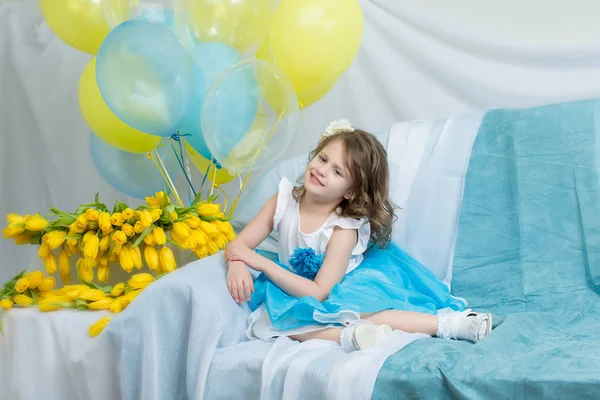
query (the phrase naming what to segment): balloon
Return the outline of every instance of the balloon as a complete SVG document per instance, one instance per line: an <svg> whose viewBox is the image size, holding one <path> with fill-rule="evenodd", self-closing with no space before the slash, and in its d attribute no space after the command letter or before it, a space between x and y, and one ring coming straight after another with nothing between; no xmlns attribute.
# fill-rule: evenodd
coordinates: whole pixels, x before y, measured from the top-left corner
<svg viewBox="0 0 600 400"><path fill-rule="evenodd" d="M184 31L188 38L183 40L185 44L193 40L197 40L201 42L219 42L227 44L236 49L241 53L248 55L256 50L267 34L270 25L277 5L277 0L197 0L193 1L182 1L176 7L176 24L180 32Z"/></svg>
<svg viewBox="0 0 600 400"><path fill-rule="evenodd" d="M252 59L235 64L224 71L212 84L204 100L201 117L201 123L205 141L213 156L228 170L236 173L253 171L274 162L285 150L294 136L298 123L298 102L292 85L283 72L268 62ZM251 126L241 126L239 115L247 115L241 106L252 102L257 105L257 113ZM245 97L240 97L237 91L241 84L251 80L256 82L244 93ZM266 99L267 92L271 97L271 102Z"/></svg>
<svg viewBox="0 0 600 400"><path fill-rule="evenodd" d="M97 81L102 95L109 107L119 118L132 127L151 134L166 137L175 133L181 124L194 96L194 68L192 58L171 30L164 25L143 20L131 20L123 23L109 33L98 52L97 63Z"/></svg>
<svg viewBox="0 0 600 400"><path fill-rule="evenodd" d="M46 21L54 33L63 41L76 49L92 54L96 54L101 44L105 37L109 32L110 28L104 17L102 1L94 0L41 0L40 5L42 13ZM117 4L111 4L109 8L115 15L124 12Z"/></svg>
<svg viewBox="0 0 600 400"><path fill-rule="evenodd" d="M141 132L129 126L120 120L110 109L104 101L100 93L96 80L96 57L87 64L80 78L79 85L79 103L82 114L86 122L92 131L105 142L121 150L136 153L145 153L150 151L158 145L160 138L156 136Z"/></svg>
<svg viewBox="0 0 600 400"><path fill-rule="evenodd" d="M190 158L195 166L199 169L198 170L204 174L208 169L211 162L193 149L187 142L186 145L186 149ZM213 166L209 172L207 179L211 180L213 183L221 185L227 183L236 177L224 168L217 169L216 176L215 180L213 181L214 173Z"/></svg>
<svg viewBox="0 0 600 400"><path fill-rule="evenodd" d="M364 23L359 0L287 0L281 2L276 12L270 32L258 53L257 57L275 64L285 72L293 84L300 102L304 108L317 100L316 94L326 94L329 84L332 88L336 81L349 67L358 53L363 35Z"/></svg>
<svg viewBox="0 0 600 400"><path fill-rule="evenodd" d="M92 133L90 148L93 161L100 175L114 188L127 195L140 199L153 195L158 191L162 191L167 184L152 160L148 158L146 154L131 153L116 149ZM171 146L163 146L158 151L173 182L180 167Z"/></svg>
<svg viewBox="0 0 600 400"><path fill-rule="evenodd" d="M108 25L113 28L126 21L134 19L140 19L163 24L173 29L175 18L174 9L176 0L105 0L104 5L104 12Z"/></svg>
<svg viewBox="0 0 600 400"><path fill-rule="evenodd" d="M200 120L202 105L205 95L211 83L219 73L229 66L241 60L241 56L238 51L225 44L213 42L200 44L195 47L192 55L196 63L196 90L195 97L191 105L179 130L180 134L187 134L186 141L203 157L211 160L212 156L204 140L201 128L201 124ZM256 111L255 107L247 107L245 115L237 115L244 120L239 122L244 126L248 127L252 124ZM238 92L239 97L245 95L240 91L247 89L242 86Z"/></svg>

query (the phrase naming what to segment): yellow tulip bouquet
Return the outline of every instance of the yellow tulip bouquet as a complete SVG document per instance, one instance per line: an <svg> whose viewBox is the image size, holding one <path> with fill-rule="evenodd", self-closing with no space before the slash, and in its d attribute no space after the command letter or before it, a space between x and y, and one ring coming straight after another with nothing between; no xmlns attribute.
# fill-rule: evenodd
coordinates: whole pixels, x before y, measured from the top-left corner
<svg viewBox="0 0 600 400"><path fill-rule="evenodd" d="M22 272L6 283L0 291L0 308L7 310L14 306L27 307L37 306L41 311L52 311L64 308L74 308L82 310L109 310L114 313L120 312L149 284L161 276L174 270L176 266L174 254L167 244L171 244L183 250L191 250L199 259L217 253L236 237L234 231L218 204L214 204L215 196L200 202L200 193L188 208L171 204L167 192L157 192L154 197L146 197L146 205L133 209L118 200L110 213L106 206L98 201L97 194L94 203L80 205L74 213L68 213L54 208L50 209L54 218L45 219L39 215L7 215L8 225L3 231L4 237L14 239L16 244L32 244L40 246L38 254L44 261L47 277L42 271ZM112 286L99 286L109 281L111 263L118 263L127 274L143 268L144 260L150 272L138 272L125 281ZM73 257L77 258L75 265L81 284L70 285L71 261ZM106 317L90 328L90 335L98 334L110 319ZM55 290L56 281L53 276L58 272L65 286Z"/></svg>

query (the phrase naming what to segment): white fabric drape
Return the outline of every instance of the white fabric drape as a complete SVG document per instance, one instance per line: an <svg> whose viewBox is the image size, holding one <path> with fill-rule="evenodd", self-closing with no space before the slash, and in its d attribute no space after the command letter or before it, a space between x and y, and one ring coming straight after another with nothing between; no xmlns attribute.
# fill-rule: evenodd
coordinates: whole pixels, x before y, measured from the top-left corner
<svg viewBox="0 0 600 400"><path fill-rule="evenodd" d="M491 7L483 7L473 0L463 0L451 3L438 0L415 2L404 0L362 0L366 29L362 47L355 62L326 97L302 112L301 124L293 143L283 156L289 156L305 152L313 146L322 128L332 119L349 118L357 125L372 131L386 131L398 120L441 118L465 111L495 107L519 107L574 99L596 97L600 94L600 32L591 15L597 15L599 6L590 1L574 2L554 0L523 5L515 0ZM89 202L97 191L107 204L116 199L131 201L108 186L97 173L89 155L89 131L78 110L77 87L81 71L91 57L68 46L55 37L43 20L35 0L0 2L0 214L44 212L51 206L72 210L79 204ZM16 247L8 240L0 240L0 282L29 265L37 250L32 247Z"/></svg>

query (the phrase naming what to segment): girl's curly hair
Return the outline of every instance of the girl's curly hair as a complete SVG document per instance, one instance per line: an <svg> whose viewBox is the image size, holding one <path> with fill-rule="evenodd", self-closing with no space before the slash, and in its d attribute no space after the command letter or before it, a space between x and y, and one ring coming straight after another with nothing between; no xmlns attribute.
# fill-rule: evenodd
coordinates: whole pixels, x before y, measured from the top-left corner
<svg viewBox="0 0 600 400"><path fill-rule="evenodd" d="M389 246L394 215L393 206L389 199L389 171L386 151L382 145L375 136L363 130L357 129L351 131L340 132L323 138L309 156L309 162L317 155L330 143L341 140L348 157L348 168L353 179L353 185L351 189L352 195L350 199L345 199L340 203L341 211L340 216L357 219L367 217L370 223L372 243L378 245L383 248ZM303 185L294 188L293 196L299 202L305 195L305 189Z"/></svg>

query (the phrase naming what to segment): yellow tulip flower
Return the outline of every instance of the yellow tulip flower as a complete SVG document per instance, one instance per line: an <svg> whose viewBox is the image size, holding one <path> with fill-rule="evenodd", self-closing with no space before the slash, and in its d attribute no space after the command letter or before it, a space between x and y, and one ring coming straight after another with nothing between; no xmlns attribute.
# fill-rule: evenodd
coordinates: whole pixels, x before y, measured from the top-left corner
<svg viewBox="0 0 600 400"><path fill-rule="evenodd" d="M127 237L125 233L121 231L115 231L112 236L113 241L118 245L122 245L127 242Z"/></svg>
<svg viewBox="0 0 600 400"><path fill-rule="evenodd" d="M200 226L201 219L197 217L192 215L183 220L184 223L191 228L199 228Z"/></svg>
<svg viewBox="0 0 600 400"><path fill-rule="evenodd" d="M210 238L214 238L219 236L220 234L219 230L213 225L210 223L205 221L201 221L200 228L203 232L207 234Z"/></svg>
<svg viewBox="0 0 600 400"><path fill-rule="evenodd" d="M141 252L139 246L136 246L131 248L130 253L132 255L134 262L134 268L135 268L139 270L143 267L143 264Z"/></svg>
<svg viewBox="0 0 600 400"><path fill-rule="evenodd" d="M94 279L94 270L91 268L81 268L78 270L79 274L79 278L85 282L92 282Z"/></svg>
<svg viewBox="0 0 600 400"><path fill-rule="evenodd" d="M19 215L14 213L10 213L6 215L6 218L9 223L9 224L18 223L24 223L25 221L25 217Z"/></svg>
<svg viewBox="0 0 600 400"><path fill-rule="evenodd" d="M94 222L98 221L100 213L98 210L91 208L90 208L86 210L85 215L86 219L89 221Z"/></svg>
<svg viewBox="0 0 600 400"><path fill-rule="evenodd" d="M222 235L214 239L214 243L216 244L219 249L223 250L225 249L227 245L227 241L225 237Z"/></svg>
<svg viewBox="0 0 600 400"><path fill-rule="evenodd" d="M165 244L166 242L166 235L162 227L155 227L152 231L152 235L156 244L161 246Z"/></svg>
<svg viewBox="0 0 600 400"><path fill-rule="evenodd" d="M3 236L6 238L14 238L21 234L25 232L25 228L24 227L20 225L11 224L4 228L3 231Z"/></svg>
<svg viewBox="0 0 600 400"><path fill-rule="evenodd" d="M65 249L64 249L59 252L58 259L58 267L61 276L64 275L68 275L70 272L70 257L67 250Z"/></svg>
<svg viewBox="0 0 600 400"><path fill-rule="evenodd" d="M31 297L21 294L19 294L13 297L13 299L14 303L21 306L27 306L32 304L33 303L33 299Z"/></svg>
<svg viewBox="0 0 600 400"><path fill-rule="evenodd" d="M111 217L110 213L106 212L101 212L98 218L98 224L100 228L103 232L107 230L112 229L111 218Z"/></svg>
<svg viewBox="0 0 600 400"><path fill-rule="evenodd" d="M216 254L219 250L218 246L211 240L212 241L208 241L206 247L209 255L211 255Z"/></svg>
<svg viewBox="0 0 600 400"><path fill-rule="evenodd" d="M198 204L197 209L198 213L202 216L214 216L220 214L220 205L218 204L206 203L200 203L202 204Z"/></svg>
<svg viewBox="0 0 600 400"><path fill-rule="evenodd" d="M189 238L191 234L191 230L189 226L182 222L176 222L175 224L174 222L172 229L172 233L174 233L179 237L185 240Z"/></svg>
<svg viewBox="0 0 600 400"><path fill-rule="evenodd" d="M152 218L152 216L149 211L145 210L142 210L140 214L140 220L145 229L151 226L153 221Z"/></svg>
<svg viewBox="0 0 600 400"><path fill-rule="evenodd" d="M159 262L158 253L155 247L150 245L146 245L144 249L144 257L145 261L148 266L152 271L156 271L159 267Z"/></svg>
<svg viewBox="0 0 600 400"><path fill-rule="evenodd" d="M34 217L25 223L25 229L29 231L38 232L42 231L43 229L47 227L48 223L49 222L45 219L36 214Z"/></svg>
<svg viewBox="0 0 600 400"><path fill-rule="evenodd" d="M134 215L134 210L133 210L130 208L126 208L122 213L123 218L126 220L133 217Z"/></svg>
<svg viewBox="0 0 600 400"><path fill-rule="evenodd" d="M105 328L107 324L111 321L111 317L106 316L102 318L92 325L89 329L89 335L93 337L94 337L100 334Z"/></svg>
<svg viewBox="0 0 600 400"><path fill-rule="evenodd" d="M176 268L176 264L174 256L172 250L167 247L162 247L159 252L159 258L161 265L162 269L166 272L173 272Z"/></svg>
<svg viewBox="0 0 600 400"><path fill-rule="evenodd" d="M123 247L119 255L119 261L122 268L124 270L129 273L130 272L131 272L134 267L134 254L130 254L130 249L126 247Z"/></svg>
<svg viewBox="0 0 600 400"><path fill-rule="evenodd" d="M48 233L43 236L47 238L47 242L51 250L53 250L61 246L64 242L68 232L57 230Z"/></svg>
<svg viewBox="0 0 600 400"><path fill-rule="evenodd" d="M110 275L110 269L108 265L104 265L106 266L100 266L98 267L97 276L98 281L103 283L107 283L109 279Z"/></svg>
<svg viewBox="0 0 600 400"><path fill-rule="evenodd" d="M53 304L40 304L40 306L38 307L40 311L45 312L49 312L58 310L61 308L57 305Z"/></svg>
<svg viewBox="0 0 600 400"><path fill-rule="evenodd" d="M199 246L193 249L193 251L199 259L206 257L208 255L208 251L207 250L206 245L202 245L204 246Z"/></svg>
<svg viewBox="0 0 600 400"><path fill-rule="evenodd" d="M125 284L121 282L122 283L118 283L112 288L111 293L111 295L115 297L122 295L125 289Z"/></svg>
<svg viewBox="0 0 600 400"><path fill-rule="evenodd" d="M111 217L111 222L113 226L121 226L125 221L125 219L121 213L113 213Z"/></svg>
<svg viewBox="0 0 600 400"><path fill-rule="evenodd" d="M15 285L15 289L18 293L22 293L26 291L29 287L30 286L30 282L28 278L24 277L18 279Z"/></svg>
<svg viewBox="0 0 600 400"><path fill-rule="evenodd" d="M138 220L138 221L135 222L134 228L136 233L140 233L144 231L145 228L142 222Z"/></svg>
<svg viewBox="0 0 600 400"><path fill-rule="evenodd" d="M41 291L47 291L51 290L55 287L56 283L55 278L51 277L49 277L44 279L39 283L38 288Z"/></svg>
<svg viewBox="0 0 600 400"><path fill-rule="evenodd" d="M54 254L50 253L49 255L44 258L44 262L45 268L47 273L51 275L55 273L57 269L57 262L55 257Z"/></svg>
<svg viewBox="0 0 600 400"><path fill-rule="evenodd" d="M86 258L96 258L98 255L99 245L100 239L94 234L89 237L87 241L85 241L85 236L84 239L84 244L83 253Z"/></svg>
<svg viewBox="0 0 600 400"><path fill-rule="evenodd" d="M106 235L102 237L99 242L99 252L102 253L106 252L109 249L110 245L110 236Z"/></svg>
<svg viewBox="0 0 600 400"><path fill-rule="evenodd" d="M65 295L58 295L60 296L56 296L46 297L41 300L38 301L38 304L42 305L46 304L61 303L71 303L74 299L69 296Z"/></svg>
<svg viewBox="0 0 600 400"><path fill-rule="evenodd" d="M44 274L40 271L30 271L32 272L25 273L22 278L27 278L29 281L29 288L36 288L39 284L44 278Z"/></svg>
<svg viewBox="0 0 600 400"><path fill-rule="evenodd" d="M145 235L143 240L146 245L149 246L153 246L156 244L153 233L152 232L158 228L154 228L154 230L150 233L146 235Z"/></svg>
<svg viewBox="0 0 600 400"><path fill-rule="evenodd" d="M31 239L33 235L29 233L23 233L18 235L17 235L14 237L16 246L17 245L21 245L30 244Z"/></svg>
<svg viewBox="0 0 600 400"><path fill-rule="evenodd" d="M152 218L152 221L155 222L162 216L162 209L158 208L157 208L150 210L150 214Z"/></svg>
<svg viewBox="0 0 600 400"><path fill-rule="evenodd" d="M155 278L150 274L148 273L140 273L133 275L127 282L129 287L133 289L141 289L145 287L150 283L154 281Z"/></svg>
<svg viewBox="0 0 600 400"><path fill-rule="evenodd" d="M0 301L0 308L5 309L3 310L8 310L12 308L14 303L13 302L10 298L5 298L1 300Z"/></svg>
<svg viewBox="0 0 600 400"><path fill-rule="evenodd" d="M109 297L105 297L105 298L92 302L88 304L88 308L94 310L108 310L113 302L113 299Z"/></svg>
<svg viewBox="0 0 600 400"><path fill-rule="evenodd" d="M94 289L90 288L81 292L79 298L83 300L90 301L97 301L106 297L106 294L102 291L98 289Z"/></svg>
<svg viewBox="0 0 600 400"><path fill-rule="evenodd" d="M121 229L128 237L130 237L134 236L136 232L131 224L127 223L123 223L125 224L122 224ZM136 224L137 226L137 221Z"/></svg>
<svg viewBox="0 0 600 400"><path fill-rule="evenodd" d="M39 257L43 259L47 257L52 254L51 251L51 250L47 242L41 244L38 250L38 253Z"/></svg>
<svg viewBox="0 0 600 400"><path fill-rule="evenodd" d="M115 299L111 304L109 308L110 311L115 314L122 312L127 306L129 304L129 300L125 299L124 297L120 297L120 298Z"/></svg>

